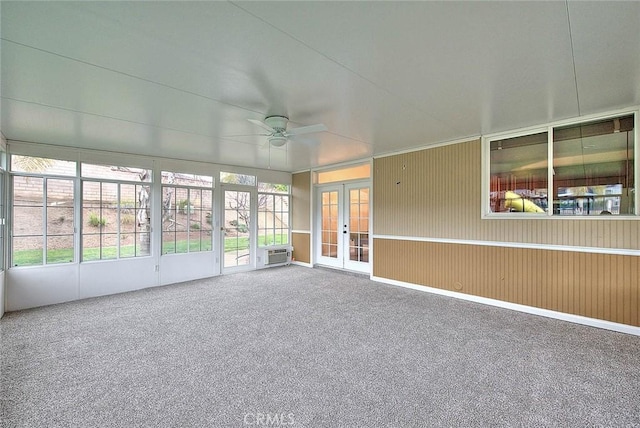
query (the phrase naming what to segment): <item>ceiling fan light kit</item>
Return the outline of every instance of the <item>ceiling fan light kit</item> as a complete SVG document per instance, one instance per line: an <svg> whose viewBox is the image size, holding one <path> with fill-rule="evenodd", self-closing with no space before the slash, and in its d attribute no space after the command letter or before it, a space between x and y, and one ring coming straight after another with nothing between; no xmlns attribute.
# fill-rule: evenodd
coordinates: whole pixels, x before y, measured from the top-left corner
<svg viewBox="0 0 640 428"><path fill-rule="evenodd" d="M284 145L287 141L287 137L286 137L282 135L276 135L268 138L270 145L276 147L280 147Z"/></svg>

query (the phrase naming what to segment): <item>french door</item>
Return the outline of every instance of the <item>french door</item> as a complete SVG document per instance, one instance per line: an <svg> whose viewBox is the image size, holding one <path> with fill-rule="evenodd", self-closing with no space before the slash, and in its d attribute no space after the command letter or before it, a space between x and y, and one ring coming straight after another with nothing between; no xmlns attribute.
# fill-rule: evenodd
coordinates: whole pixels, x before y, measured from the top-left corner
<svg viewBox="0 0 640 428"><path fill-rule="evenodd" d="M222 273L227 273L238 270L254 269L255 265L254 250L256 246L255 238L256 234L254 222L255 216L252 212L255 198L255 191L232 189L223 189L222 193L223 210L221 230Z"/></svg>
<svg viewBox="0 0 640 428"><path fill-rule="evenodd" d="M362 272L370 272L369 257L369 197L370 189L368 184L360 183L343 184L318 187L318 204L319 210L317 244L316 251L318 264Z"/></svg>

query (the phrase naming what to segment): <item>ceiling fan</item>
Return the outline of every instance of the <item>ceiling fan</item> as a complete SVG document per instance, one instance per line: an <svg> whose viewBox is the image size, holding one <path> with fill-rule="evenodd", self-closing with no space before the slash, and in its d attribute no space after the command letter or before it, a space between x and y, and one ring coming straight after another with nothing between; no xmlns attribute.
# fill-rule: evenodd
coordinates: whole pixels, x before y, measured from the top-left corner
<svg viewBox="0 0 640 428"><path fill-rule="evenodd" d="M281 147L292 137L307 134L327 131L329 129L323 124L319 124L294 128L287 130L287 126L289 119L288 117L280 115L267 116L263 121L252 119L247 119L252 123L264 129L270 133L266 134L256 134L266 136L270 145L276 147Z"/></svg>

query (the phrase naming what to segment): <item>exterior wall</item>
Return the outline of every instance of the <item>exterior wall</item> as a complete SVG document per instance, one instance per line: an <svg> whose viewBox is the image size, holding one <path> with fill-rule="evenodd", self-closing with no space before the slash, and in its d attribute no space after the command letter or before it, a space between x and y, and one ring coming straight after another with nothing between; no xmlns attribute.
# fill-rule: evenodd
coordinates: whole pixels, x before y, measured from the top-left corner
<svg viewBox="0 0 640 428"><path fill-rule="evenodd" d="M292 195L291 199L292 203L291 209L292 213L292 244L294 248L292 255L296 262L311 263L311 223L310 216L312 190L311 185L311 172L303 172L292 175Z"/></svg>
<svg viewBox="0 0 640 428"><path fill-rule="evenodd" d="M640 306L638 277L640 266L640 221L619 219L573 219L551 218L529 219L481 219L481 145L479 141L463 143L375 159L373 178L374 256L373 277L447 290L545 309L636 326L640 325L638 314Z"/></svg>

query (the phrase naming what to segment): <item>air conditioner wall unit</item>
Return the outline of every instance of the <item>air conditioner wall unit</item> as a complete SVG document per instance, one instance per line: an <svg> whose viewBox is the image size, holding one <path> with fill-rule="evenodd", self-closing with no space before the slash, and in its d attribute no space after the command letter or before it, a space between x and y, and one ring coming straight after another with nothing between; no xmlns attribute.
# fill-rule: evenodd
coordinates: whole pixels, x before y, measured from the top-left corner
<svg viewBox="0 0 640 428"><path fill-rule="evenodd" d="M289 248L274 248L272 249L267 249L265 261L265 265L274 265L285 264L290 263L291 255Z"/></svg>

